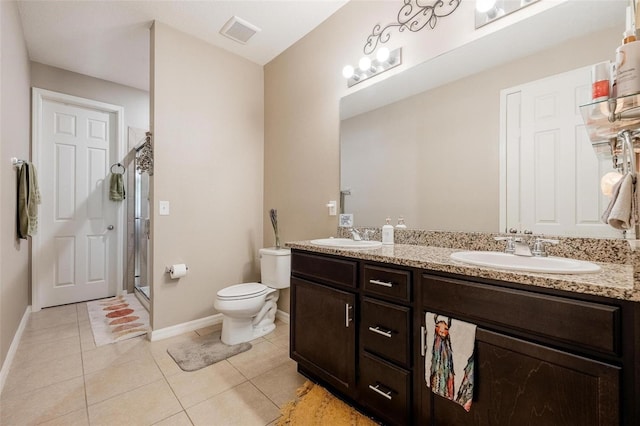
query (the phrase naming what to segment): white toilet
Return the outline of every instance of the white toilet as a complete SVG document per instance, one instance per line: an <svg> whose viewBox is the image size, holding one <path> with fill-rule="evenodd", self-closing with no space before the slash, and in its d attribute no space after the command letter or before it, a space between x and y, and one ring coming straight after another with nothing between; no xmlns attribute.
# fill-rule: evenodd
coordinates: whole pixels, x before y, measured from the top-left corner
<svg viewBox="0 0 640 426"><path fill-rule="evenodd" d="M263 248L259 250L261 269L261 283L246 283L233 285L218 291L214 305L215 309L223 314L223 321L221 339L224 344L231 345L249 341L267 334L275 329L274 323L279 295L279 289L290 287L291 255L290 249Z"/></svg>

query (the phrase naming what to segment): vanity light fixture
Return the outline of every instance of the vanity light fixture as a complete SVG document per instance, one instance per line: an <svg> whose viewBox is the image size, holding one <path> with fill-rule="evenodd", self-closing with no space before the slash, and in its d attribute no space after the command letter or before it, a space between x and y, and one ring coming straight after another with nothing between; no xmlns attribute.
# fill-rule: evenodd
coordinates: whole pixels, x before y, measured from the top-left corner
<svg viewBox="0 0 640 426"><path fill-rule="evenodd" d="M397 48L391 51L384 46L377 51L373 60L368 56L364 56L360 59L356 68L350 65L346 65L342 71L343 77L347 79L347 86L350 87L373 76L380 74L401 64L401 48Z"/></svg>

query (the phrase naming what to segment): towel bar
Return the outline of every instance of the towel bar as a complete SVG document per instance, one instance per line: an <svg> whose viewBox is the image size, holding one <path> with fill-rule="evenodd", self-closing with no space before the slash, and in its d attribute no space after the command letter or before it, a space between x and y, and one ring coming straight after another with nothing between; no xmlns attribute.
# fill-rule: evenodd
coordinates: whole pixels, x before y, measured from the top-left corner
<svg viewBox="0 0 640 426"><path fill-rule="evenodd" d="M14 166L18 167L25 163L25 160L19 159L15 157L12 157L11 160L11 164Z"/></svg>
<svg viewBox="0 0 640 426"><path fill-rule="evenodd" d="M119 163L114 163L110 168L110 172L114 174L124 174L126 170L126 169L122 164L118 162ZM118 172L117 169L114 173L114 167L120 167L122 170L122 172Z"/></svg>

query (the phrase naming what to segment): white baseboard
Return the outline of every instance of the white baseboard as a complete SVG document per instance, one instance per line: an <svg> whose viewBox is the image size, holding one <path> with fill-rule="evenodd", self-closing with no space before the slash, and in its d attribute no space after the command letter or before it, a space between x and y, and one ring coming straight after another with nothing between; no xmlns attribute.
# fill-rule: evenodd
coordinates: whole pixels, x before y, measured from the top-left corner
<svg viewBox="0 0 640 426"><path fill-rule="evenodd" d="M276 319L277 319L287 324L291 323L290 322L290 314L281 310L278 309L276 313Z"/></svg>
<svg viewBox="0 0 640 426"><path fill-rule="evenodd" d="M161 340L199 329L218 324L221 324L223 320L223 315L219 313L214 315L188 322L179 324L161 329L151 331L148 336L151 341ZM289 325L290 322L290 314L278 309L275 318Z"/></svg>
<svg viewBox="0 0 640 426"><path fill-rule="evenodd" d="M223 315L219 313L210 316L195 320L156 330L151 331L148 336L151 341L155 341L164 339L182 334L188 332L214 325L222 323Z"/></svg>
<svg viewBox="0 0 640 426"><path fill-rule="evenodd" d="M10 368L15 356L19 344L27 323L29 317L31 312L31 306L29 305L26 309L21 320L8 351L5 359L0 370L0 393L1 393L5 384Z"/></svg>

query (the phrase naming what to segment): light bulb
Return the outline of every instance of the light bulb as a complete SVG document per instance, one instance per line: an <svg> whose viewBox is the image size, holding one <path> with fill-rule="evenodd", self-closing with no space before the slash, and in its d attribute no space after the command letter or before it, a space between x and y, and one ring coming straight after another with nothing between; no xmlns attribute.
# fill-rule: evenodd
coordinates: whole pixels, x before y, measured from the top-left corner
<svg viewBox="0 0 640 426"><path fill-rule="evenodd" d="M366 57L362 57L359 61L359 69L364 72L368 71L371 67L371 62L370 58Z"/></svg>
<svg viewBox="0 0 640 426"><path fill-rule="evenodd" d="M379 63L382 63L388 60L390 53L389 49L385 47L381 47L376 53L376 58Z"/></svg>
<svg viewBox="0 0 640 426"><path fill-rule="evenodd" d="M492 20L505 15L505 11L501 8L496 7L486 12L487 18L488 20Z"/></svg>
<svg viewBox="0 0 640 426"><path fill-rule="evenodd" d="M354 74L355 70L354 69L351 65L347 65L343 68L342 73L343 77L347 79L351 78Z"/></svg>
<svg viewBox="0 0 640 426"><path fill-rule="evenodd" d="M491 10L495 6L496 2L496 0L476 0L476 10L480 13L485 13Z"/></svg>
<svg viewBox="0 0 640 426"><path fill-rule="evenodd" d="M612 171L605 174L601 179L600 183L602 194L611 198L612 190L616 183L621 179L623 175L616 171Z"/></svg>

